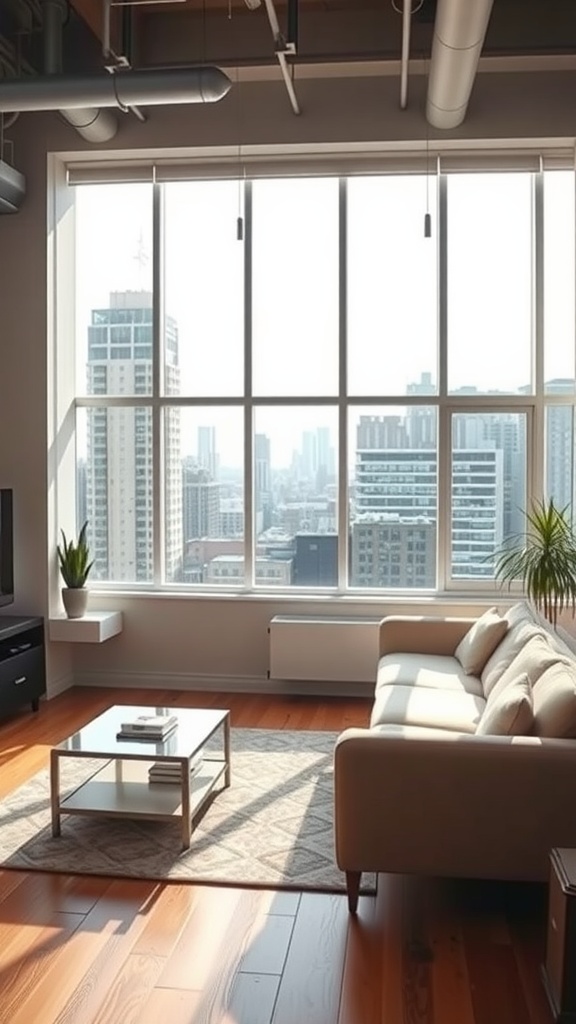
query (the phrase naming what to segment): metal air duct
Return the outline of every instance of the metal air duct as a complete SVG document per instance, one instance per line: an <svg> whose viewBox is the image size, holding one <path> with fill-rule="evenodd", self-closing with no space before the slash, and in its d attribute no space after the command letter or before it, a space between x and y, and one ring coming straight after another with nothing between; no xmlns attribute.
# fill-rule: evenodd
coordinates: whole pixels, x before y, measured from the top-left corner
<svg viewBox="0 0 576 1024"><path fill-rule="evenodd" d="M461 124L465 116L494 0L438 0L434 31L428 87L426 115L429 123L438 129L451 129Z"/></svg>
<svg viewBox="0 0 576 1024"><path fill-rule="evenodd" d="M186 69L154 69L143 71L123 71L112 74L100 74L80 76L50 75L33 78L0 81L0 112L19 110L25 112L59 110L63 113L82 110L88 105L107 108L215 102L223 98L231 88L231 81L221 70L212 65Z"/></svg>
<svg viewBox="0 0 576 1024"><path fill-rule="evenodd" d="M42 8L43 22L43 46L44 72L50 76L59 74L62 70L62 34L64 21L68 14L65 0L43 0ZM78 107L72 112L67 109L60 109L60 115L71 124L86 141L97 144L108 141L115 136L118 127L116 118L113 114L92 108ZM23 109L19 106L13 109Z"/></svg>

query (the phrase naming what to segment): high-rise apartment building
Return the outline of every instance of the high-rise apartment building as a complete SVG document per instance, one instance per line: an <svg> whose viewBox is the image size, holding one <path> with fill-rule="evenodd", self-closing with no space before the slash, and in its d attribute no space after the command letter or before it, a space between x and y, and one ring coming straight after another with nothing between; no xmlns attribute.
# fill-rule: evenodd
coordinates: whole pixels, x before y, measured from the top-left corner
<svg viewBox="0 0 576 1024"><path fill-rule="evenodd" d="M150 581L153 577L152 444L151 409L137 403L137 396L152 394L153 326L152 294L146 291L111 292L109 307L92 310L88 336L88 395L134 397L132 406L88 409L86 471L86 509L95 578L123 581ZM167 409L164 417L165 483L164 522L166 579L179 580L182 558L182 496L179 409ZM178 331L174 319L166 317L164 336L164 392L167 396L180 394Z"/></svg>
<svg viewBox="0 0 576 1024"><path fill-rule="evenodd" d="M188 456L184 461L182 471L183 517L184 542L186 546L190 541L205 538L215 538L220 536L220 486L218 482L212 479L210 473L205 468L199 468L194 457Z"/></svg>
<svg viewBox="0 0 576 1024"><path fill-rule="evenodd" d="M213 426L199 426L197 435L198 465L207 471L213 481L218 479L218 456L216 446L216 428Z"/></svg>

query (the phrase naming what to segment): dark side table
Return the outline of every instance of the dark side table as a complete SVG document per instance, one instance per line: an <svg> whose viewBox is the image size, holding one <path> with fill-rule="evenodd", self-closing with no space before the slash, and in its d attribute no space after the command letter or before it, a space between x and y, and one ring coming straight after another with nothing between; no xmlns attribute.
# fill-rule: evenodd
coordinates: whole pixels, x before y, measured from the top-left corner
<svg viewBox="0 0 576 1024"><path fill-rule="evenodd" d="M550 1005L557 1024L576 1024L576 849L556 848L551 850L546 955L542 972L544 984Z"/></svg>

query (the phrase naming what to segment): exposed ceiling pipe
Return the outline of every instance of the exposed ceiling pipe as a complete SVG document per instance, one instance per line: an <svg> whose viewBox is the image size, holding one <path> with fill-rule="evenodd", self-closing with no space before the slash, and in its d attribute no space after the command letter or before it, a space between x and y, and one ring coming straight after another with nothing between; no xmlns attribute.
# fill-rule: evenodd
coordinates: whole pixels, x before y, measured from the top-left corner
<svg viewBox="0 0 576 1024"><path fill-rule="evenodd" d="M401 58L401 76L400 105L401 109L405 109L407 105L408 89L408 67L410 48L410 39L412 4L412 0L404 0L403 11Z"/></svg>
<svg viewBox="0 0 576 1024"><path fill-rule="evenodd" d="M158 69L78 76L53 75L16 80L0 80L0 112L18 110L23 112L61 110L65 115L72 111L84 110L87 104L100 107L124 109L141 105L145 106L215 102L223 98L231 88L231 81L221 70L212 65L187 69Z"/></svg>
<svg viewBox="0 0 576 1024"><path fill-rule="evenodd" d="M61 0L43 0L42 10L43 14L43 43L44 71L46 75L58 75L62 70L62 36L64 21L67 16L67 7ZM103 143L114 137L117 131L117 119L113 114L96 109L78 105L74 111L66 108L60 108L60 113L78 132L87 141L93 143ZM12 108L22 110L22 106L18 105ZM16 85L24 83L13 83Z"/></svg>
<svg viewBox="0 0 576 1024"><path fill-rule="evenodd" d="M298 115L301 113L287 60L287 54L293 55L295 51L295 46L285 40L280 28L278 19L273 0L264 0L269 21L274 39L275 51L294 114Z"/></svg>
<svg viewBox="0 0 576 1024"><path fill-rule="evenodd" d="M451 129L461 124L465 116L494 0L438 0L434 30L428 87L426 115L429 123L438 129Z"/></svg>

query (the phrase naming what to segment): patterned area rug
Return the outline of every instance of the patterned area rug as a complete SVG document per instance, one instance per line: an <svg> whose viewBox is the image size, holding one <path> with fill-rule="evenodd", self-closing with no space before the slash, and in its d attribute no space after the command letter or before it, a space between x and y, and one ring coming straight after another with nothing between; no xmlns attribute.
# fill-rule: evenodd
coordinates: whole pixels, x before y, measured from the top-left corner
<svg viewBox="0 0 576 1024"><path fill-rule="evenodd" d="M0 807L0 855L1 867L82 874L323 891L345 891L344 877L335 864L333 829L333 752L337 733L234 729L232 733L232 786L218 793L195 828L190 850L181 851L180 822L168 823L63 815L61 837L51 837L48 773L45 769L4 799ZM61 761L61 792L73 790L102 764L98 761L66 758ZM374 876L364 875L362 892L374 891Z"/></svg>

